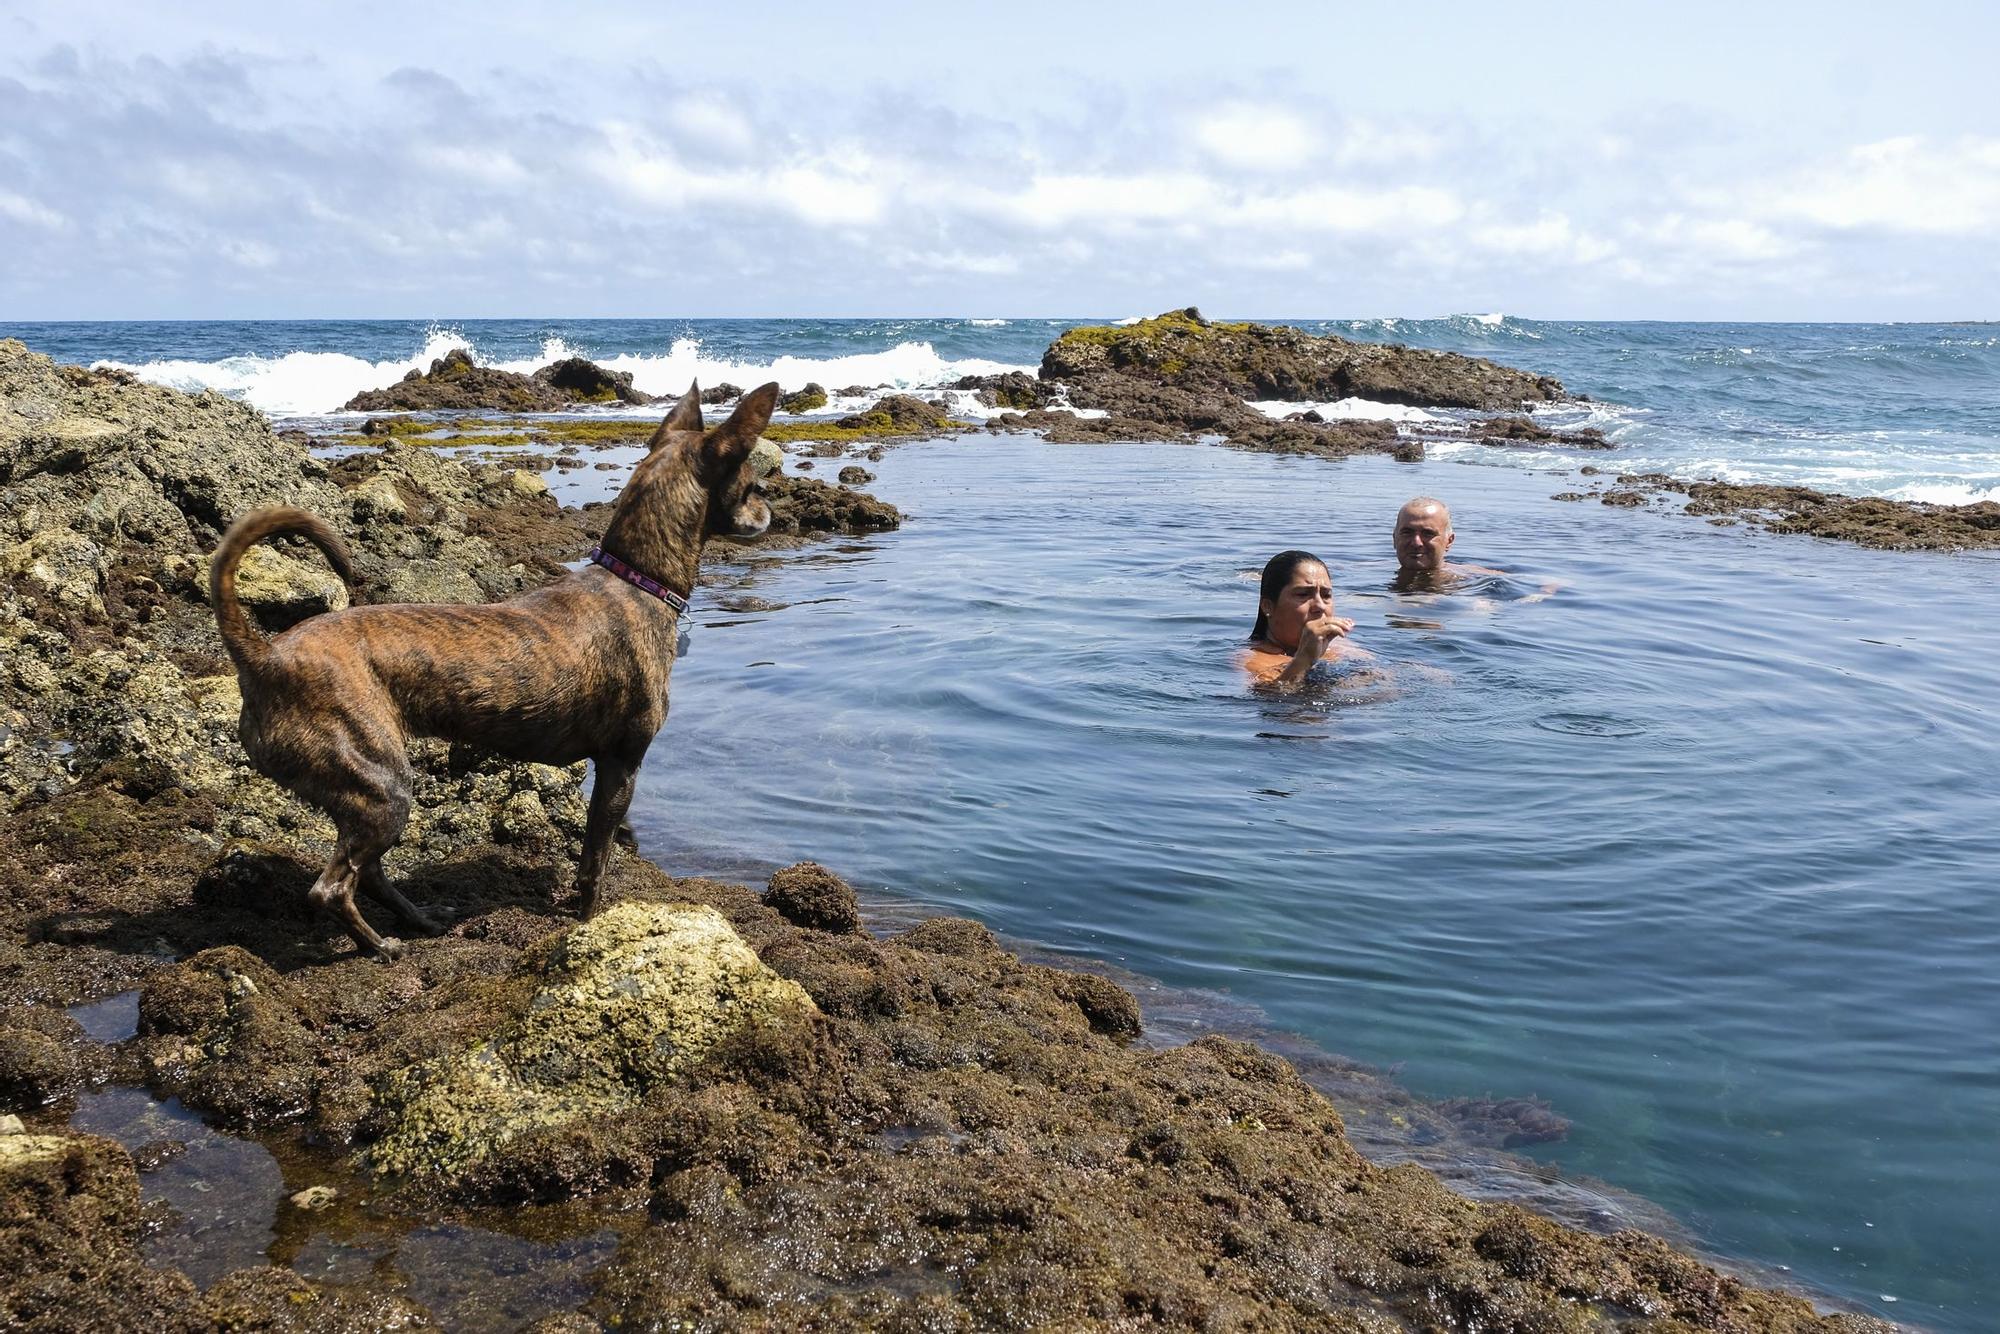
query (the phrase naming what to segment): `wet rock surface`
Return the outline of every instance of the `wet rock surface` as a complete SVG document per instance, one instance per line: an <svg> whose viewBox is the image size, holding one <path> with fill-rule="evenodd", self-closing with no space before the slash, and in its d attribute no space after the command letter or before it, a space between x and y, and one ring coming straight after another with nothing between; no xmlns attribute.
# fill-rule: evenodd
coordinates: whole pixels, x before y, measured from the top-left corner
<svg viewBox="0 0 2000 1334"><path fill-rule="evenodd" d="M1684 512L1719 522L1748 522L1772 532L1823 537L1885 549L1916 550L1982 549L2000 546L2000 502L1946 505L1871 497L1854 497L1803 487L1685 481L1662 474L1622 474L1597 498L1608 506L1640 507L1652 500L1685 496Z"/></svg>
<svg viewBox="0 0 2000 1334"><path fill-rule="evenodd" d="M1615 447L1601 432L1593 427L1567 431L1553 429L1524 416L1509 416L1473 422L1467 432L1487 445L1512 446L1548 444L1571 448L1607 450Z"/></svg>

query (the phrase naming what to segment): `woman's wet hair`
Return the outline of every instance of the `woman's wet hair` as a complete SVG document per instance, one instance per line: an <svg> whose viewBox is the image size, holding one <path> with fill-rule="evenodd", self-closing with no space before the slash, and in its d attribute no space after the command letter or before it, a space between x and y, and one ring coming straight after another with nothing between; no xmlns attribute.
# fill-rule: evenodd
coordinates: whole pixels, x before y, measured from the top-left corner
<svg viewBox="0 0 2000 1334"><path fill-rule="evenodd" d="M1301 565L1310 563L1326 568L1326 563L1315 555L1304 550L1286 550L1272 557L1264 567L1260 581L1259 608L1251 634L1252 641L1262 641L1268 637L1268 618L1262 605L1268 601L1274 602L1288 585L1296 569Z"/></svg>

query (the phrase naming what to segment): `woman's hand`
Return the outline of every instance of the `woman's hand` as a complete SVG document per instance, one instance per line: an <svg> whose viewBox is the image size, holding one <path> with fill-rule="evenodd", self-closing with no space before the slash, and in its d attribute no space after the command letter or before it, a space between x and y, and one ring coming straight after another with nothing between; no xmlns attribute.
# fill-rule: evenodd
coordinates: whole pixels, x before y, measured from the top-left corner
<svg viewBox="0 0 2000 1334"><path fill-rule="evenodd" d="M1334 640L1351 632L1355 624L1354 619L1329 615L1307 622L1302 628L1298 644L1291 662L1277 680L1286 683L1295 683L1304 679L1314 665L1321 660L1332 646Z"/></svg>

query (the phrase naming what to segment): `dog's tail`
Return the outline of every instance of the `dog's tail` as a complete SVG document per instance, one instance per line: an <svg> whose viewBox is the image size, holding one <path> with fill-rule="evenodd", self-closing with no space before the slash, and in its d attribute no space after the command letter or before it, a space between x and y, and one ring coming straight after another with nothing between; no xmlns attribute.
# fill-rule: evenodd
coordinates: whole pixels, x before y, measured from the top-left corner
<svg viewBox="0 0 2000 1334"><path fill-rule="evenodd" d="M342 580L352 588L356 582L349 553L338 534L321 518L301 509L285 507L257 510L238 520L223 536L210 562L210 599L225 647L239 668L255 668L268 656L271 643L243 609L236 592L237 567L250 547L263 540L278 535L302 536L318 548Z"/></svg>

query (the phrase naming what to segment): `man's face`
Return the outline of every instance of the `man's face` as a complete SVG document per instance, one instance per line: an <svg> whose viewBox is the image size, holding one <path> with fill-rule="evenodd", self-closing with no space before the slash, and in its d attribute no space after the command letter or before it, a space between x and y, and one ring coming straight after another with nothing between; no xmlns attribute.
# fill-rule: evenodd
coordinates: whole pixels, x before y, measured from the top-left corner
<svg viewBox="0 0 2000 1334"><path fill-rule="evenodd" d="M1334 603L1329 573L1323 565L1305 561L1295 568L1286 586L1276 598L1265 603L1263 609L1268 619L1268 634L1270 641L1286 649L1295 649L1304 625L1331 614Z"/></svg>
<svg viewBox="0 0 2000 1334"><path fill-rule="evenodd" d="M1400 568L1407 572L1416 571L1433 572L1441 568L1455 537L1448 514L1439 504L1405 506L1398 514L1393 539Z"/></svg>

